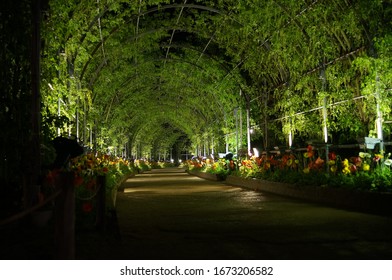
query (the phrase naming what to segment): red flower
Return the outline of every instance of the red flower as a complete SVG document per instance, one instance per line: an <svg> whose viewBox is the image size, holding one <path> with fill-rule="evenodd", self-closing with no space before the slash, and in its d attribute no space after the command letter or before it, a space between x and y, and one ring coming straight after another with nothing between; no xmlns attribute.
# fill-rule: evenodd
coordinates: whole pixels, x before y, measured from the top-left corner
<svg viewBox="0 0 392 280"><path fill-rule="evenodd" d="M381 158L380 156L376 155L373 159L374 162L379 162Z"/></svg>
<svg viewBox="0 0 392 280"><path fill-rule="evenodd" d="M235 167L234 162L232 159L229 164L230 169L233 170L234 170Z"/></svg>
<svg viewBox="0 0 392 280"><path fill-rule="evenodd" d="M353 164L354 162L354 165L358 167L361 166L362 162L361 158L359 157L351 157L350 159Z"/></svg>
<svg viewBox="0 0 392 280"><path fill-rule="evenodd" d="M334 152L331 152L328 154L329 160L336 160L336 154Z"/></svg>
<svg viewBox="0 0 392 280"><path fill-rule="evenodd" d="M84 212L91 212L93 208L92 203L90 202L84 202L82 206L83 213Z"/></svg>

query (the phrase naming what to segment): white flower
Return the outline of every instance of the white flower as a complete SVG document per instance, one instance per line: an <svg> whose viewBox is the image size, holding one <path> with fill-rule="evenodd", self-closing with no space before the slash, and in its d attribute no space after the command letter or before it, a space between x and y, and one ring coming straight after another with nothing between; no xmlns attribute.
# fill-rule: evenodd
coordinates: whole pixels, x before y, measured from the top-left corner
<svg viewBox="0 0 392 280"><path fill-rule="evenodd" d="M392 164L392 159L388 159L384 161L384 164L387 166L391 166Z"/></svg>

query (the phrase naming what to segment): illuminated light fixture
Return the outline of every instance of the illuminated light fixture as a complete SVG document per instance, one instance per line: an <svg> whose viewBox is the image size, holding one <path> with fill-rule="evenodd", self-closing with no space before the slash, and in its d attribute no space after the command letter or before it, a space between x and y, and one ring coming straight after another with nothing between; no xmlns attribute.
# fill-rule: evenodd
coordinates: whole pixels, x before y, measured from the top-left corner
<svg viewBox="0 0 392 280"><path fill-rule="evenodd" d="M259 152L257 148L253 148L253 153L255 157L259 157Z"/></svg>
<svg viewBox="0 0 392 280"><path fill-rule="evenodd" d="M379 118L377 118L376 122L377 134L377 138L382 139L383 137L382 124L382 120L380 116Z"/></svg>
<svg viewBox="0 0 392 280"><path fill-rule="evenodd" d="M328 126L324 125L324 130L323 128L324 132L324 139L325 143L328 143L328 134L327 127Z"/></svg>

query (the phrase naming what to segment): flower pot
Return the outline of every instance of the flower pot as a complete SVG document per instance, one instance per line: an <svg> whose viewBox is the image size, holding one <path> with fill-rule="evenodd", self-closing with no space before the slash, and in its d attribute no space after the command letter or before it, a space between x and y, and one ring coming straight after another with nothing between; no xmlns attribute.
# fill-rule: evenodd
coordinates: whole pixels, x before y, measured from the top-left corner
<svg viewBox="0 0 392 280"><path fill-rule="evenodd" d="M365 137L365 142L366 148L370 149L374 149L375 145L378 143L380 143L380 139L376 138L369 137Z"/></svg>

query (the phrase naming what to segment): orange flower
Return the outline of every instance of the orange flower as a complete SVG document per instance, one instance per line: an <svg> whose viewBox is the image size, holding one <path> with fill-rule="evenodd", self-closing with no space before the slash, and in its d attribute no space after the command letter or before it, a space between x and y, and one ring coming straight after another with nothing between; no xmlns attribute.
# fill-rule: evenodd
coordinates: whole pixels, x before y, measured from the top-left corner
<svg viewBox="0 0 392 280"><path fill-rule="evenodd" d="M316 165L320 167L323 165L324 161L325 160L323 160L319 157L318 157L315 162Z"/></svg>

